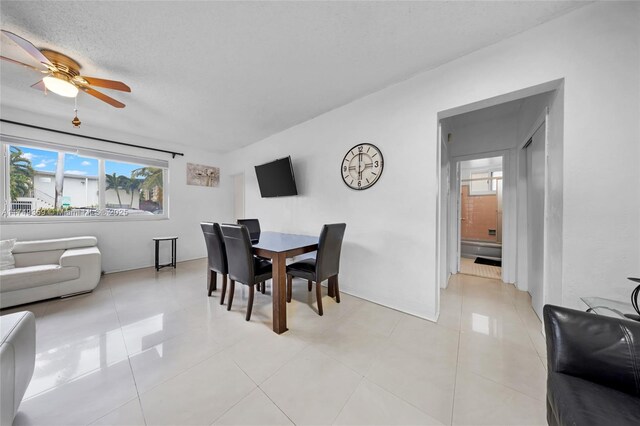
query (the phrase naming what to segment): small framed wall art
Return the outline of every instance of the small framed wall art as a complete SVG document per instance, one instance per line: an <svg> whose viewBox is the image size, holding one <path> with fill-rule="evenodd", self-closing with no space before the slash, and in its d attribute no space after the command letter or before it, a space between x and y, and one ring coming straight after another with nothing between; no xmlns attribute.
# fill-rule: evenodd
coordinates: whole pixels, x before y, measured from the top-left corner
<svg viewBox="0 0 640 426"><path fill-rule="evenodd" d="M218 187L220 178L220 169L217 167L203 165L191 163L187 163L187 185L214 187Z"/></svg>

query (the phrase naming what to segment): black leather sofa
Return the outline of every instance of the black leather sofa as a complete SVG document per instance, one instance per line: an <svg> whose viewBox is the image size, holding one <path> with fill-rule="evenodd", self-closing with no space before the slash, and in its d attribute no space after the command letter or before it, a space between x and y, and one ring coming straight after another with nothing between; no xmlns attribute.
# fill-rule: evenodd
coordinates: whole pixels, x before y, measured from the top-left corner
<svg viewBox="0 0 640 426"><path fill-rule="evenodd" d="M550 425L577 425L581 426L600 425L614 426L640 425L640 323L630 320L618 319L546 304L543 315L546 334L548 367L547 392L547 420Z"/></svg>

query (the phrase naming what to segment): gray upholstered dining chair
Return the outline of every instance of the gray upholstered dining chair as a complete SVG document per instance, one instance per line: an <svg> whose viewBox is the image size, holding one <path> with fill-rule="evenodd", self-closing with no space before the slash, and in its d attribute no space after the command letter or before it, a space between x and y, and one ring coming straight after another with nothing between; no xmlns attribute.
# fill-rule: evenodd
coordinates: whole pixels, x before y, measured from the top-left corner
<svg viewBox="0 0 640 426"><path fill-rule="evenodd" d="M247 309L246 320L249 321L251 316L254 296L254 289L255 285L272 278L272 263L262 258L255 257L252 253L252 246L248 229L243 225L229 225L223 224L221 227L225 243L228 262L228 272L230 280L227 310L231 309L233 300L235 285L235 281L249 286L249 297Z"/></svg>
<svg viewBox="0 0 640 426"><path fill-rule="evenodd" d="M312 282L316 282L316 294L318 313L321 317L323 313L321 287L321 282L329 278L329 287L333 286L333 291L337 303L340 303L340 299L338 279L341 249L346 226L344 223L324 225L320 235L317 254L315 258L308 258L291 264L287 266L287 302L291 302L292 292L292 285L293 277L298 277L308 280L309 291L311 291Z"/></svg>
<svg viewBox="0 0 640 426"><path fill-rule="evenodd" d="M201 226L204 236L207 249L208 259L208 296L211 297L212 292L217 289L217 273L221 274L223 278L220 304L223 304L226 290L228 269L226 250L222 232L219 223L203 222Z"/></svg>
<svg viewBox="0 0 640 426"><path fill-rule="evenodd" d="M258 219L238 219L237 222L238 225L245 225L249 232L250 238L252 242L258 240L260 236L261 230L260 223Z"/></svg>
<svg viewBox="0 0 640 426"><path fill-rule="evenodd" d="M249 232L250 238L252 243L259 241L261 230L259 219L238 219L236 224L246 226ZM266 291L266 284L263 282L258 284L258 288L264 295ZM264 258L257 256L259 259L270 260L265 258Z"/></svg>

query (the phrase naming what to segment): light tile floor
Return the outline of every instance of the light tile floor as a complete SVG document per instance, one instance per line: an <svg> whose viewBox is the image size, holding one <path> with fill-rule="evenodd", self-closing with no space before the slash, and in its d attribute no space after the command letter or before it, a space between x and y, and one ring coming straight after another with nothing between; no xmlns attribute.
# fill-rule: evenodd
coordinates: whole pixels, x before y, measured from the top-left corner
<svg viewBox="0 0 640 426"><path fill-rule="evenodd" d="M35 373L14 424L206 425L355 424L456 425L545 424L545 345L540 322L530 307L529 295L499 281L460 274L452 277L448 289L441 293L441 311L438 325L344 294L339 305L325 295L323 317L316 316L313 292L309 294L305 281L294 284L294 300L288 307L289 332L279 336L271 331L271 301L269 295L257 294L251 322L244 322L247 296L246 288L238 286L231 313L219 304L219 290L210 299L205 294L206 262L198 260L178 264L177 270L166 269L156 273L152 268L106 275L93 293L63 300L54 300L1 311L2 315L18 310L31 309L37 316L37 349Z"/></svg>
<svg viewBox="0 0 640 426"><path fill-rule="evenodd" d="M460 257L460 273L482 277L495 279L500 280L502 275L501 267L494 266L475 263L475 259Z"/></svg>

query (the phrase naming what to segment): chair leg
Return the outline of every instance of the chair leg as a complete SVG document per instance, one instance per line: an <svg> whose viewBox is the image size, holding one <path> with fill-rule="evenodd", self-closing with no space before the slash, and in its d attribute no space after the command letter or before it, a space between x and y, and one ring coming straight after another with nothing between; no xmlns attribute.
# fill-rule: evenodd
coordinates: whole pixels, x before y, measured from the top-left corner
<svg viewBox="0 0 640 426"><path fill-rule="evenodd" d="M217 290L217 274L215 271L209 270L208 273L209 277L208 290L208 297L211 297L212 292L216 290Z"/></svg>
<svg viewBox="0 0 640 426"><path fill-rule="evenodd" d="M310 280L308 280L308 291L311 292L312 290L312 281Z"/></svg>
<svg viewBox="0 0 640 426"><path fill-rule="evenodd" d="M261 290L262 294L265 294L266 290L266 281L263 281L261 285Z"/></svg>
<svg viewBox="0 0 640 426"><path fill-rule="evenodd" d="M251 317L253 304L254 296L254 291L255 285L250 285L249 288L249 296L247 310L246 317L246 321L249 321Z"/></svg>
<svg viewBox="0 0 640 426"><path fill-rule="evenodd" d="M223 305L225 297L227 285L227 274L223 274L222 290L221 293L220 304Z"/></svg>
<svg viewBox="0 0 640 426"><path fill-rule="evenodd" d="M229 292L227 310L229 311L231 310L233 299L234 294L235 282L234 280L230 280L229 287Z"/></svg>
<svg viewBox="0 0 640 426"><path fill-rule="evenodd" d="M292 298L292 282L293 278L292 276L287 274L286 289L286 293L287 303L290 303Z"/></svg>
<svg viewBox="0 0 640 426"><path fill-rule="evenodd" d="M317 300L318 314L323 317L322 297L322 289L321 282L317 281L319 282L316 282L316 296Z"/></svg>
<svg viewBox="0 0 640 426"><path fill-rule="evenodd" d="M340 299L339 284L338 275L334 275L336 276L330 278L330 280L329 285L333 285L333 291L336 302L336 303L340 303Z"/></svg>

